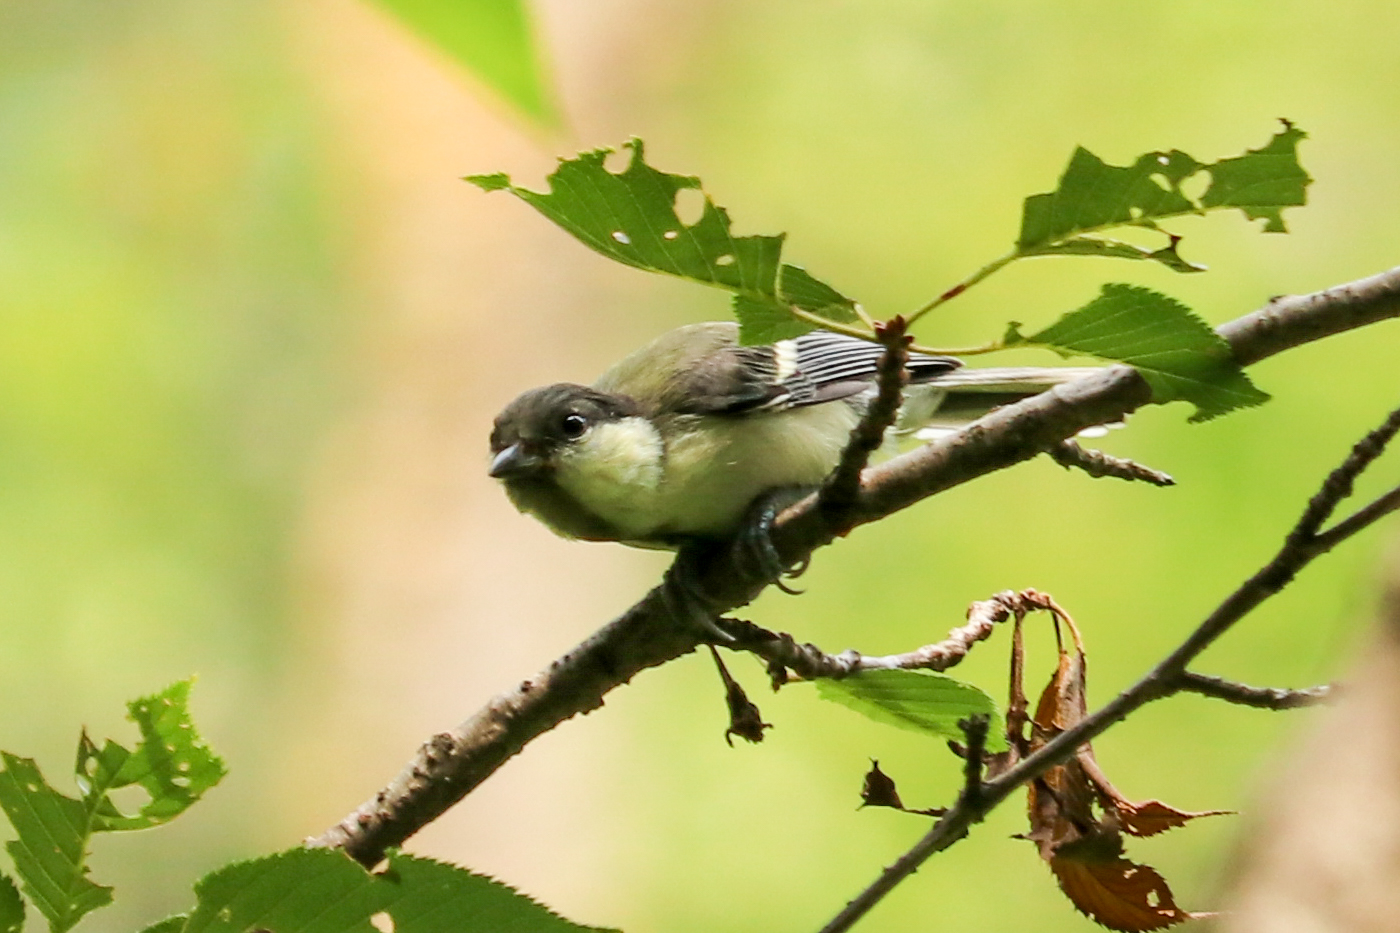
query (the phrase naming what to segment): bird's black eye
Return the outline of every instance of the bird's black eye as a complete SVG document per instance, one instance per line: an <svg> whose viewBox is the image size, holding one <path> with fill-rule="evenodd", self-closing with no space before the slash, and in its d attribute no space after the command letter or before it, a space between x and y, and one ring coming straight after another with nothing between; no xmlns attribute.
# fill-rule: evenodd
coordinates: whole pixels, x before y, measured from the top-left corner
<svg viewBox="0 0 1400 933"><path fill-rule="evenodd" d="M577 413L570 413L563 418L560 424L563 435L569 439L576 439L584 433L588 425L587 418Z"/></svg>

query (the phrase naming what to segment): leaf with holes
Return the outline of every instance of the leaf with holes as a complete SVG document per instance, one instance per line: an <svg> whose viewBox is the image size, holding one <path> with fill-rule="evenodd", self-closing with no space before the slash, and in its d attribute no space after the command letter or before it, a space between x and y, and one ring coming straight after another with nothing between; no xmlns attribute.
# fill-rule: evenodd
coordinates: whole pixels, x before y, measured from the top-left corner
<svg viewBox="0 0 1400 933"><path fill-rule="evenodd" d="M0 752L0 803L18 837L7 844L25 891L57 933L69 929L87 913L112 901L111 888L92 882L87 865L89 839L94 832L141 829L167 822L189 807L224 776L223 762L202 743L189 718L187 706L190 681L181 682L156 695L129 703L127 716L138 725L144 740L131 750L109 740L100 748L84 734L80 739L75 774L81 797L69 797L48 784L33 760ZM123 813L109 797L112 790L139 785L151 798L136 814Z"/></svg>
<svg viewBox="0 0 1400 933"><path fill-rule="evenodd" d="M18 837L5 845L29 898L48 919L51 930L60 933L71 928L84 914L112 902L112 888L91 882L86 862L92 812L83 802L60 793L48 785L34 761L0 752L0 802Z"/></svg>
<svg viewBox="0 0 1400 933"><path fill-rule="evenodd" d="M377 0L413 30L463 65L479 79L517 108L537 120L552 124L558 120L548 94L540 53L531 28L529 12L523 0Z"/></svg>
<svg viewBox="0 0 1400 933"><path fill-rule="evenodd" d="M840 704L879 722L928 735L959 740L965 738L958 721L980 714L990 716L987 746L989 751L1000 751L1007 747L995 701L981 689L942 674L912 670L865 671L840 679L822 679L817 681L818 696Z"/></svg>
<svg viewBox="0 0 1400 933"><path fill-rule="evenodd" d="M1235 409L1263 404L1270 396L1256 388L1232 357L1229 345L1195 314L1174 299L1148 289L1121 284L1105 284L1099 297L1032 336L1023 336L1014 322L1003 339L1007 346L1035 345L1050 348L1064 356L1085 355L1124 362L1135 367L1152 387L1155 402L1183 399L1192 402L1197 408L1190 421L1204 421Z"/></svg>
<svg viewBox="0 0 1400 933"><path fill-rule="evenodd" d="M197 905L191 913L162 921L145 933L236 933L261 929L276 933L378 933L374 918L386 915L395 933L609 933L598 928L584 927L562 918L539 903L490 878L446 864L390 851L386 869L371 874L339 850L297 848L270 856L226 866L207 875L195 884Z"/></svg>
<svg viewBox="0 0 1400 933"><path fill-rule="evenodd" d="M1306 204L1306 186L1312 182L1297 160L1297 143L1307 135L1285 120L1282 128L1265 147L1207 165L1178 150L1142 154L1129 166L1112 166L1081 146L1074 152L1056 190L1025 199L1022 224L1016 247L1017 256L1061 254L1092 255L1156 261L1178 272L1200 272L1206 267L1185 261L1176 252L1177 236L1163 249L1149 250L1106 238L1084 235L1115 227L1134 226L1156 229L1158 220L1224 208L1240 208L1249 219L1265 219L1264 232L1285 232L1281 209ZM1183 183L1205 172L1211 184L1199 199L1193 198L1183 190Z"/></svg>
<svg viewBox="0 0 1400 933"><path fill-rule="evenodd" d="M794 336L814 329L791 312L793 308L839 322L856 321L855 302L796 267L780 262L784 235L734 236L728 212L704 194L699 178L661 172L645 162L643 141L635 139L625 145L632 152L627 168L619 173L609 171L604 162L612 150L602 148L562 161L548 180L549 192L538 192L515 186L505 174L468 176L467 180L487 191L508 190L590 248L626 265L729 290L735 295L735 312L741 322L741 338L746 342L767 342L775 335ZM677 213L677 197L688 190L701 194L700 217L686 224Z"/></svg>
<svg viewBox="0 0 1400 933"><path fill-rule="evenodd" d="M186 679L158 694L136 700L128 705L128 716L140 729L143 741L132 751L109 739L100 750L84 733L80 741L77 774L85 799L94 810L93 823L94 831L140 830L169 821L189 807L223 778L227 771L222 760L201 740L188 713L188 697L192 681ZM139 784L151 797L137 814L122 813L108 797L109 791Z"/></svg>

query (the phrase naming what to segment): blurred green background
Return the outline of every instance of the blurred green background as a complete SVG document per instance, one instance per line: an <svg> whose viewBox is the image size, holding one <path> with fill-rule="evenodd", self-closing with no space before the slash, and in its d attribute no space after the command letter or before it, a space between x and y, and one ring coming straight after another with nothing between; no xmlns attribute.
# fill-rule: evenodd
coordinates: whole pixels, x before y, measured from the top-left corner
<svg viewBox="0 0 1400 933"><path fill-rule="evenodd" d="M914 307L1010 245L1024 195L1051 189L1076 143L1120 164L1148 149L1179 147L1206 161L1264 144L1283 115L1310 132L1301 157L1317 180L1285 236L1262 236L1235 214L1182 220L1183 254L1214 271L1189 278L1147 265L1068 259L1015 266L927 321L921 336L953 345L988 338L1012 318L1036 327L1093 296L1102 280L1138 282L1177 296L1215 323L1246 313L1276 294L1314 290L1395 266L1400 195L1400 8L1391 3L827 2L542 2L533 7L561 124L540 130L379 9L351 0L47 1L0 5L0 748L36 756L53 778L68 766L79 726L122 736L122 702L196 672L195 714L234 770L224 786L167 831L97 841L95 878L118 886L117 906L86 921L92 929L127 929L189 904L188 883L226 860L292 845L342 816L391 776L420 742L558 654L649 587L665 558L612 546L563 543L513 512L483 473L485 437L494 412L520 390L550 380L588 381L610 361L668 326L727 314L722 294L625 270L589 253L520 204L461 184L463 173L505 170L536 184L559 155L642 135L654 165L699 176L744 232L790 231L787 255L882 316ZM973 601L1010 586L1049 590L1076 615L1089 640L1092 701L1127 685L1268 555L1323 475L1400 397L1394 324L1285 354L1253 372L1274 403L1194 427L1183 405L1142 412L1108 446L1177 476L1170 491L1071 476L1046 460L1001 473L857 533L817 557L801 598L764 596L751 616L834 650L898 651L940 637ZM720 685L700 655L640 677L599 712L544 737L409 847L498 875L582 922L664 932L814 930L923 830L918 817L854 809L868 757L878 758L914 807L946 803L957 786L957 762L941 747L817 702L800 686L768 699L757 664L736 663L775 728L761 747L726 748ZM1101 762L1125 793L1194 809L1243 808L1309 714L1268 714L1187 697L1146 710L1096 744ZM1006 807L898 890L860 929L1084 930ZM1367 620L1391 525L1333 554L1206 656L1201 668L1256 683L1300 686L1339 675ZM1215 906L1243 820L1226 816L1133 845L1129 854L1162 870L1187 908ZM963 671L1002 696L1006 639L998 635ZM1049 638L1036 630L1032 690L1049 677Z"/></svg>

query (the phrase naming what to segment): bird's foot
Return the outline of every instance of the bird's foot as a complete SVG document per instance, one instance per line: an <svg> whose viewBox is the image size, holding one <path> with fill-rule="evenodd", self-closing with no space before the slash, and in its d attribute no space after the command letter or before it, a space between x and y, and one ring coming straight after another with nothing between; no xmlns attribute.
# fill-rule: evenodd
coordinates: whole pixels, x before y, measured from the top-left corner
<svg viewBox="0 0 1400 933"><path fill-rule="evenodd" d="M784 564L772 541L772 529L777 516L782 510L804 496L810 490L800 487L784 487L763 494L755 500L735 541L739 553L757 572L757 576L790 595L800 595L803 591L785 584L784 580L799 577L807 568L807 560L792 564Z"/></svg>
<svg viewBox="0 0 1400 933"><path fill-rule="evenodd" d="M726 644L734 641L734 637L720 627L716 622L717 616L700 582L698 558L703 549L698 545L688 544L681 546L674 561L663 577L660 589L661 595L672 618L678 625L697 628L704 634L706 640Z"/></svg>

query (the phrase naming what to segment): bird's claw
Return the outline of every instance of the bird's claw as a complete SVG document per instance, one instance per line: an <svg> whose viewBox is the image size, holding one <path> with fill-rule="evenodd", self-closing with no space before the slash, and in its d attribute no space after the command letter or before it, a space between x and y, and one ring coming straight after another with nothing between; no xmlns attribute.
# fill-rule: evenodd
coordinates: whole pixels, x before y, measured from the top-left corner
<svg viewBox="0 0 1400 933"><path fill-rule="evenodd" d="M807 568L808 562L804 560L792 565L784 565L772 540L773 525L779 512L804 494L806 490L783 488L764 494L755 501L744 524L735 538L738 551L757 571L757 576L790 595L800 595L803 591L787 585L783 580L799 577Z"/></svg>

